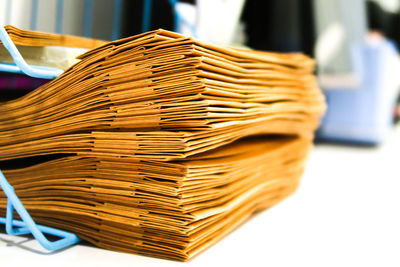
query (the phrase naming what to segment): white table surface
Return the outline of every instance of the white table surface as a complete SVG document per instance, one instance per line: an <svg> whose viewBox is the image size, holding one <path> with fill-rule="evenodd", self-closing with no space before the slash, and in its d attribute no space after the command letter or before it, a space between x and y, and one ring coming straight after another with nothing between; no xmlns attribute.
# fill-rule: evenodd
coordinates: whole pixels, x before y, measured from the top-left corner
<svg viewBox="0 0 400 267"><path fill-rule="evenodd" d="M364 266L400 266L400 128L384 144L377 148L337 146L324 144L316 146L310 156L307 168L298 191L292 196L276 206L259 214L214 246L188 263L181 263L147 257L114 252L83 245L78 245L60 252L49 254L38 246L36 241L23 237L13 237L0 233L0 266L10 266L4 263L28 266L161 266L308 266Z"/></svg>

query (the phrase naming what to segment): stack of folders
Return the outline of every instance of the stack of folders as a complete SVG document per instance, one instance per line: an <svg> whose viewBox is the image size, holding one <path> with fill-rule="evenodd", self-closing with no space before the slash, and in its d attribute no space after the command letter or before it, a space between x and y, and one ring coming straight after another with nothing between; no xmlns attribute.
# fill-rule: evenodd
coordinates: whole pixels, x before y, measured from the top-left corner
<svg viewBox="0 0 400 267"><path fill-rule="evenodd" d="M5 175L27 209L37 222L73 232L84 239L103 248L183 261L188 260L216 242L244 221L254 212L270 207L296 190L312 142L313 134L325 109L324 98L317 86L313 73L314 61L301 54L280 54L209 45L172 32L158 30L101 45L79 56L79 61L54 80L18 99L0 104L0 163ZM0 215L5 213L6 199L3 193L0 197ZM34 43L48 47L52 42Z"/></svg>

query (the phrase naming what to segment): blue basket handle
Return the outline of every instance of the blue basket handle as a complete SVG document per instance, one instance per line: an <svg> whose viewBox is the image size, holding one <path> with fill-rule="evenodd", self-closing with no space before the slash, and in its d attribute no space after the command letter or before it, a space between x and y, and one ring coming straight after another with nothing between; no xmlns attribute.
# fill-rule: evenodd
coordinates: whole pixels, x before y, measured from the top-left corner
<svg viewBox="0 0 400 267"><path fill-rule="evenodd" d="M15 65L11 64L4 63L0 63L0 71L3 71L17 73L23 73L29 76L37 78L48 79L52 79L57 77L64 72L62 70L54 68L37 66L31 66L27 64L20 53L15 45L12 41L6 30L2 27L0 27L0 39L4 47L7 49L14 61Z"/></svg>
<svg viewBox="0 0 400 267"><path fill-rule="evenodd" d="M77 243L81 240L74 234L64 231L36 224L15 193L14 188L9 183L1 171L0 172L0 186L8 197L7 204L6 218L0 218L0 223L6 224L6 232L10 235L19 235L31 233L38 242L46 249L52 251L59 250ZM62 238L56 241L49 241L43 234L48 234ZM22 221L13 219L13 213L14 209L17 211L22 220Z"/></svg>

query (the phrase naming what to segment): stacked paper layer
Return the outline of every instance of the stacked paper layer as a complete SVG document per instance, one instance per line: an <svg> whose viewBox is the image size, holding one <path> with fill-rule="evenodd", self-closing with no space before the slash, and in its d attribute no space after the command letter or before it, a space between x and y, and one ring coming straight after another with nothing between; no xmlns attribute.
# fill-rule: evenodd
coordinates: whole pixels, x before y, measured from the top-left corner
<svg viewBox="0 0 400 267"><path fill-rule="evenodd" d="M313 74L313 61L302 54L280 54L221 47L202 43L171 32L159 30L105 44L80 56L81 60L58 78L42 86L24 97L0 105L0 157L6 175L30 213L40 223L69 230L101 247L178 260L187 260L214 243L242 222L255 211L269 207L293 192L301 175L314 131L325 108L324 99L317 86ZM0 199L1 212L5 210L6 200L3 194Z"/></svg>
<svg viewBox="0 0 400 267"><path fill-rule="evenodd" d="M298 138L274 138L270 140L260 139L242 140L233 144L193 157L186 161L166 162L130 158L70 156L49 161L29 167L6 171L5 173L31 215L40 223L66 229L95 244L105 248L179 260L187 260L215 242L242 222L253 212L271 206L292 192L296 188L310 144L309 140ZM4 198L1 206L4 212L6 205Z"/></svg>

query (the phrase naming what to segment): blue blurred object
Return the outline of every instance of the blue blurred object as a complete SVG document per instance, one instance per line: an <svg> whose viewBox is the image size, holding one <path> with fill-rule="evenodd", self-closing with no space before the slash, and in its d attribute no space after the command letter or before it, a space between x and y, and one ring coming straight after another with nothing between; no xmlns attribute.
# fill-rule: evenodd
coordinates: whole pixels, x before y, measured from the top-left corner
<svg viewBox="0 0 400 267"><path fill-rule="evenodd" d="M317 138L327 140L360 143L375 145L380 144L388 134L392 127L393 113L398 85L400 68L399 67L397 50L393 43L383 38L376 40L367 40L356 48L353 53L359 53L359 56L353 56L354 65L357 69L356 71L361 74L361 82L358 88L353 89L345 88L332 89L325 91L328 107L327 111L322 121L321 127L317 133Z"/></svg>

